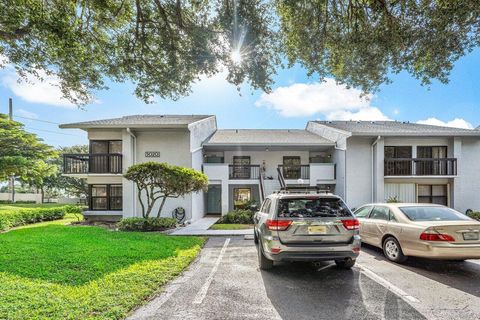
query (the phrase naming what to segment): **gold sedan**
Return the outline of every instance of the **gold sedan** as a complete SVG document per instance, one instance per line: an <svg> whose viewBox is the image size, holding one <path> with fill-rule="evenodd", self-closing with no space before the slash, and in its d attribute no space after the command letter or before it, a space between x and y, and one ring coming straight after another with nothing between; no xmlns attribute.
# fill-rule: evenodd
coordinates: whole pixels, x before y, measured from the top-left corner
<svg viewBox="0 0 480 320"><path fill-rule="evenodd" d="M480 227L480 222L448 207L432 204L406 203L381 203L364 205L356 210L355 214L360 222L360 235L363 242L382 248L385 256L390 260L396 262L403 262L410 256L438 259L453 260L480 259L480 241L479 237Z"/></svg>

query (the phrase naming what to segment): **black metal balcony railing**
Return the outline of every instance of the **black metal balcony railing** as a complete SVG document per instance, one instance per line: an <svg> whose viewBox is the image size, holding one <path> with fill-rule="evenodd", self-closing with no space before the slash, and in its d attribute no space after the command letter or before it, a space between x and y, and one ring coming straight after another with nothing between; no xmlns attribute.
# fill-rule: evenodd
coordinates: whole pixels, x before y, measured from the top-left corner
<svg viewBox="0 0 480 320"><path fill-rule="evenodd" d="M115 174L122 173L122 154L114 153L107 154L64 154L63 156L64 162L63 173L68 174L102 173L111 173Z"/></svg>
<svg viewBox="0 0 480 320"><path fill-rule="evenodd" d="M280 165L278 166L282 171L284 179L310 179L310 165Z"/></svg>
<svg viewBox="0 0 480 320"><path fill-rule="evenodd" d="M259 179L260 175L260 165L229 165L229 179Z"/></svg>
<svg viewBox="0 0 480 320"><path fill-rule="evenodd" d="M385 159L384 170L384 175L387 176L455 176L457 173L457 158L389 158Z"/></svg>

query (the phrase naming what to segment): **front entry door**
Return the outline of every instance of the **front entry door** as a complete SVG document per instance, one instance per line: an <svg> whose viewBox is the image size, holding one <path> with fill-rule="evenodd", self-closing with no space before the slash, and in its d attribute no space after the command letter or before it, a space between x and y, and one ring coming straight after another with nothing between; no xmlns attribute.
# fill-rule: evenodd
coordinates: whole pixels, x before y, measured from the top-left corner
<svg viewBox="0 0 480 320"><path fill-rule="evenodd" d="M207 196L207 214L212 214L217 215L221 214L221 186L219 185L211 185L208 187Z"/></svg>

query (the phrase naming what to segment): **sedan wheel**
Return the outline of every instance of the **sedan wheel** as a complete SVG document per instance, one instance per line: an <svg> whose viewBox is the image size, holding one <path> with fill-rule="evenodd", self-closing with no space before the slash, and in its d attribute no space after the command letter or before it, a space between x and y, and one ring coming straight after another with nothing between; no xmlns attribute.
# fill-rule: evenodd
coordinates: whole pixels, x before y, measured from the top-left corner
<svg viewBox="0 0 480 320"><path fill-rule="evenodd" d="M384 241L383 246L383 250L385 255L389 260L400 263L405 261L407 258L403 253L399 243L398 242L395 238L391 237L389 237Z"/></svg>

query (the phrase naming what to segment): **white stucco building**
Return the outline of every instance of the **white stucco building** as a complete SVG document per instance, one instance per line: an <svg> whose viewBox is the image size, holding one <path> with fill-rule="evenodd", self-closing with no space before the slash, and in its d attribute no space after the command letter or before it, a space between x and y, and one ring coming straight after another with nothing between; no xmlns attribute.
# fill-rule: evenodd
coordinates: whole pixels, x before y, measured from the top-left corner
<svg viewBox="0 0 480 320"><path fill-rule="evenodd" d="M433 202L447 205L463 212L467 209L480 209L480 131L389 121L310 121L304 130L292 129L267 130L255 129L218 130L215 116L203 115L137 115L118 118L61 125L60 128L79 128L87 131L90 145L90 154L64 154L64 174L86 179L90 187L89 209L85 214L98 218L118 219L122 217L141 216L135 188L132 183L123 178L122 174L131 164L149 161L158 161L193 168L204 172L209 178L208 192L189 195L183 198L167 200L162 216L169 216L176 207L184 207L189 220L196 220L207 214L225 214L249 200L259 202L268 194L282 187L299 188L315 187L340 194L351 208L370 202L382 202L394 197L403 202Z"/></svg>

